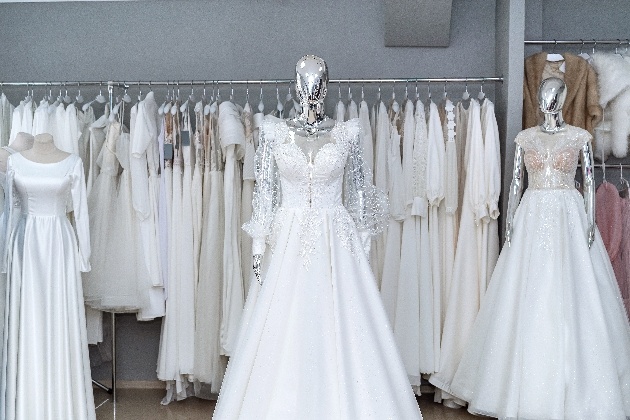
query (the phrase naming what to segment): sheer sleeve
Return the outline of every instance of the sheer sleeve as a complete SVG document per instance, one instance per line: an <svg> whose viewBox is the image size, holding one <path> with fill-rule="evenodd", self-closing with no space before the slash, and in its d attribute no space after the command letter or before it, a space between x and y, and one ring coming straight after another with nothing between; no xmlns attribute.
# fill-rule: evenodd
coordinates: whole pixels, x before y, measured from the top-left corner
<svg viewBox="0 0 630 420"><path fill-rule="evenodd" d="M372 183L372 175L370 170L363 158L363 152L361 142L360 128L358 120L352 120L347 123L347 133L349 144L349 154L345 169L344 184L344 204L354 221L359 231L370 236L378 235L383 231L388 218L388 202L385 193L375 187Z"/></svg>
<svg viewBox="0 0 630 420"><path fill-rule="evenodd" d="M280 188L279 175L274 156L275 130L278 122L270 121L265 121L260 129L259 136L259 144L255 156L255 177L256 181L254 189L252 207L253 205L252 219L243 225L243 229L252 237L252 255L259 255L264 253L266 246L266 238L270 234L274 216L280 201Z"/></svg>
<svg viewBox="0 0 630 420"><path fill-rule="evenodd" d="M87 272L91 269L89 260L91 252L87 198L86 187L82 160L78 158L72 172L72 185L71 190L72 202L75 226L78 240L80 271Z"/></svg>

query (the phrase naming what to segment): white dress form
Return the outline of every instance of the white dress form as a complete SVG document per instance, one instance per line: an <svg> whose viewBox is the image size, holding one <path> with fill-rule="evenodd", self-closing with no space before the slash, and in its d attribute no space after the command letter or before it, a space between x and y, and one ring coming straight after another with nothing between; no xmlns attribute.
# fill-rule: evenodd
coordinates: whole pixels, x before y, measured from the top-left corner
<svg viewBox="0 0 630 420"><path fill-rule="evenodd" d="M9 160L7 175L8 197L5 212L11 221L14 212L21 212L16 224L9 228L3 242L3 263L10 279L7 296L4 345L0 383L0 418L11 420L25 420L51 418L94 420L95 415L80 271L89 271L90 241L87 204L83 167L79 157L56 151L46 146L47 153L30 153L37 161L29 160L25 154L15 154ZM66 214L69 199L73 213L75 231ZM66 156L55 162L52 157ZM41 247L40 243L49 243L49 247Z"/></svg>

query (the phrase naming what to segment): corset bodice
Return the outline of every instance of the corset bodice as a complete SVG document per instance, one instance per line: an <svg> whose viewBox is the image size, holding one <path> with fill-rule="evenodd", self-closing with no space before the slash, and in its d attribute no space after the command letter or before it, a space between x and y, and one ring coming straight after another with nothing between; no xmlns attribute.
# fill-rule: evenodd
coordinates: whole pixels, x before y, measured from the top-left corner
<svg viewBox="0 0 630 420"><path fill-rule="evenodd" d="M524 159L528 175L529 182L528 187L534 189L566 189L575 188L574 179L581 149L590 139L590 134L585 130L567 125L566 130L553 134L543 133L537 126L520 132L516 141L524 150L525 154Z"/></svg>

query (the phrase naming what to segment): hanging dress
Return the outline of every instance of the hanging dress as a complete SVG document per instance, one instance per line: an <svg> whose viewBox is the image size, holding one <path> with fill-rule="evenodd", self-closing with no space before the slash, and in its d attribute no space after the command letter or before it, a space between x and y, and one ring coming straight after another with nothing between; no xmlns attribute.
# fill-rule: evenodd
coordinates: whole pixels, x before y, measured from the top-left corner
<svg viewBox="0 0 630 420"><path fill-rule="evenodd" d="M380 289L384 307L391 325L394 325L397 303L401 257L402 226L405 214L404 180L400 146L401 138L398 127L401 122L402 117L399 112L393 111L399 106L395 101L390 108L390 140L388 144L388 192L390 216L387 230L388 234L385 246L383 271ZM410 115L413 121L413 109Z"/></svg>
<svg viewBox="0 0 630 420"><path fill-rule="evenodd" d="M252 203L255 180L254 158L255 154L253 117L250 105L246 103L242 116L245 132L245 149L243 161L242 177L243 181L242 188L241 213L241 220L245 221L250 219L253 211ZM252 243L251 238L247 235L241 235L241 256L243 280L243 288L246 300L250 282L253 277L252 252Z"/></svg>
<svg viewBox="0 0 630 420"><path fill-rule="evenodd" d="M13 113L15 108L10 103L3 91L0 95L0 147L8 146L12 130L11 125Z"/></svg>
<svg viewBox="0 0 630 420"><path fill-rule="evenodd" d="M482 219L487 212L483 154L483 139L480 116L480 106L476 100L471 100L466 142L470 152L467 170L464 197L462 204L460 226L453 270L453 276L442 334L440 362L438 372L430 376L430 382L443 391L449 392L449 385L460 361L463 349L478 311L480 302L485 290L486 279L481 277L483 270L481 259L482 249ZM450 399L448 395L444 395L444 399ZM461 406L461 401L454 401Z"/></svg>
<svg viewBox="0 0 630 420"><path fill-rule="evenodd" d="M137 113L132 130L130 149L130 161L133 209L141 240L142 260L149 276L148 283L140 285L145 296L144 304L138 313L137 318L141 321L148 321L164 315L165 311L162 272L158 231L158 205L159 183L158 167L159 163L157 115L158 106L155 101L153 92L149 92L145 99L137 103Z"/></svg>
<svg viewBox="0 0 630 420"><path fill-rule="evenodd" d="M30 161L18 153L9 157L7 173L7 199L5 205L5 220L12 220L15 212L21 212L14 226L8 226L3 243L3 263L9 282L5 323L4 353L2 361L0 383L0 418L8 420L61 419L94 420L95 415L82 290L81 273L90 270L90 240L87 202L82 162L78 156L70 155L59 162L46 164ZM74 228L67 216L68 209L73 210Z"/></svg>
<svg viewBox="0 0 630 420"><path fill-rule="evenodd" d="M236 343L244 304L243 276L241 269L240 247L239 238L241 191L242 187L240 161L243 157L245 142L245 132L237 106L231 102L227 101L220 104L219 109L219 137L225 153L224 188L225 227L223 257L223 306L221 322L221 343L224 354L230 356Z"/></svg>
<svg viewBox="0 0 630 420"><path fill-rule="evenodd" d="M194 165L191 186L192 211L193 231L193 262L194 272L193 277L196 289L198 288L200 255L202 236L203 198L203 177L204 153L203 132L204 128L203 103L204 102L200 101L195 104L194 113L195 111L195 120L194 135L192 139L191 152L194 152Z"/></svg>
<svg viewBox="0 0 630 420"><path fill-rule="evenodd" d="M363 151L364 158L366 165L373 177L374 171L374 145L369 112L369 108L367 102L363 101L360 103L359 114L359 120L361 128ZM373 179L370 181L374 182Z"/></svg>
<svg viewBox="0 0 630 420"><path fill-rule="evenodd" d="M482 260L482 269L485 265L485 286L481 285L485 289L490 280L499 256L500 248L498 226L498 218L500 214L499 207L499 199L501 191L501 167L500 144L499 133L494 110L494 105L490 100L486 98L481 106L482 132L484 139L484 170L486 194L487 216L483 218L482 233L482 251L484 252Z"/></svg>
<svg viewBox="0 0 630 420"><path fill-rule="evenodd" d="M388 163L390 136L390 128L391 124L388 117L387 106L381 101L376 112L377 118L375 129L375 146L374 183L376 187L382 191L388 192L389 187L388 180ZM385 228L382 234L377 236L372 242L375 250L372 254L371 265L379 288L381 287L385 257L385 246L387 239L387 228Z"/></svg>
<svg viewBox="0 0 630 420"><path fill-rule="evenodd" d="M131 213L126 193L126 175L120 179L121 189L118 193L118 175L121 168L119 157L125 157L124 151L116 152L119 146L125 147L128 143L124 139L120 142L121 132L121 123L115 122L110 125L105 142L97 161L100 171L88 199L88 211L90 216L91 248L91 260L92 270L83 276L85 302L93 309L118 312L136 312L140 306L139 285L134 277L136 258L136 250L133 238ZM132 240L121 240L129 234ZM124 137L129 137L125 132Z"/></svg>
<svg viewBox="0 0 630 420"><path fill-rule="evenodd" d="M196 299L195 368L195 380L200 383L210 384L211 392L215 394L219 392L228 360L222 353L220 334L223 294L223 242L224 230L223 167L222 150L217 129L217 116L215 112L205 116L205 132L204 199L204 208L199 276ZM203 389L196 383L196 393L198 396Z"/></svg>

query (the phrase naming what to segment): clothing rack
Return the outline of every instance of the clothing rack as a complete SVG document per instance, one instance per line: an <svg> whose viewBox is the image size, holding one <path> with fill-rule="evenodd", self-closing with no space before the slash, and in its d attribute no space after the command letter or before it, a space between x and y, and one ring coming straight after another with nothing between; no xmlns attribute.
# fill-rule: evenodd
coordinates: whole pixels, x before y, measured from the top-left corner
<svg viewBox="0 0 630 420"><path fill-rule="evenodd" d="M0 82L0 93L4 87L24 87L28 88L41 87L48 88L57 87L66 89L70 87L78 88L87 86L107 88L110 106L114 106L114 88L128 89L135 86L160 86L173 87L225 85L229 86L238 85L253 86L289 84L295 83L295 79L253 79L249 80L186 80L152 81L54 81L44 82L40 81L30 82ZM354 79L329 79L328 83L332 85L337 84L379 84L440 83L478 83L495 82L502 83L504 80L503 76L492 76L488 77L453 77L431 78L376 78ZM117 363L116 350L116 312L111 312L112 342L112 383L111 388L97 381L91 380L94 385L112 395L115 414L117 395L117 372L116 367Z"/></svg>
<svg viewBox="0 0 630 420"><path fill-rule="evenodd" d="M98 81L30 82L0 82L0 89L5 86L10 87L22 86L27 87L61 87L100 86L125 88L129 88L133 86L170 86L233 85L261 85L290 84L296 81L293 79L262 79L260 80L253 79L249 80L183 80L161 81ZM457 77L435 78L402 78L330 79L329 84L371 84L394 83L470 83L503 82L504 78L501 76L492 76L490 77Z"/></svg>
<svg viewBox="0 0 630 420"><path fill-rule="evenodd" d="M630 45L630 39L618 39L610 40L612 39L602 40L591 39L567 40L525 40L523 44L530 45L592 45L596 46L597 44L608 45Z"/></svg>

